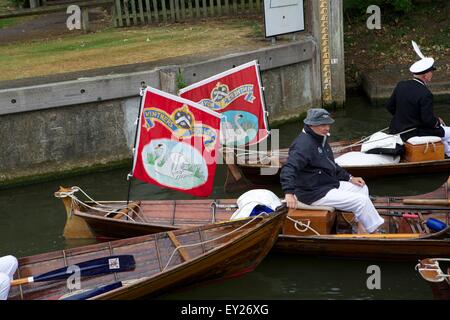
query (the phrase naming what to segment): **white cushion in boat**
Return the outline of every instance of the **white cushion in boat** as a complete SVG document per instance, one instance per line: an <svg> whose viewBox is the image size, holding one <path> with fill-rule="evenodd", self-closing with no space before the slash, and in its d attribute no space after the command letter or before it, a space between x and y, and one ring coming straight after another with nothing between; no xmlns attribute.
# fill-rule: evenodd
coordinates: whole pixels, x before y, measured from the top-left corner
<svg viewBox="0 0 450 320"><path fill-rule="evenodd" d="M359 166L378 165L400 163L400 156L395 157L387 155L373 154L368 154L361 152L357 152L353 151L344 154L336 158L335 161L338 165L343 166Z"/></svg>
<svg viewBox="0 0 450 320"><path fill-rule="evenodd" d="M397 143L398 144L403 145L403 141L401 139L398 135L392 135L381 132L376 132L365 142L361 145L361 152L366 152L372 149L377 148L382 148L395 149Z"/></svg>
<svg viewBox="0 0 450 320"><path fill-rule="evenodd" d="M417 145L422 144L440 142L441 140L441 138L437 136L414 136L416 137L411 137L411 138L407 140L407 142L413 145Z"/></svg>
<svg viewBox="0 0 450 320"><path fill-rule="evenodd" d="M268 207L275 211L277 207L282 205L281 201L272 191L264 189L253 189L242 194L237 200L238 209L234 212L230 219L231 220L239 219L249 217L253 210L257 205L263 205Z"/></svg>
<svg viewBox="0 0 450 320"><path fill-rule="evenodd" d="M326 206L314 206L305 204L297 200L297 204L296 209L311 210L323 211L327 211L334 212L335 210L335 208L334 207Z"/></svg>

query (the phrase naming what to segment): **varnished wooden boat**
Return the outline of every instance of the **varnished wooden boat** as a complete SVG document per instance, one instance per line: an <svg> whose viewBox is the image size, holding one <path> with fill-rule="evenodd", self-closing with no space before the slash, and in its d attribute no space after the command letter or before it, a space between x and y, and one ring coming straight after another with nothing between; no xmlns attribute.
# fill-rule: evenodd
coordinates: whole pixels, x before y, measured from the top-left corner
<svg viewBox="0 0 450 320"><path fill-rule="evenodd" d="M235 164L228 165L226 188L230 188L238 182L240 182L243 177L252 184L256 186L266 186L280 183L280 169L287 160L288 156L288 148L273 152L266 154L261 154L239 155L235 157ZM388 176L394 176L412 174L417 175L439 173L446 173L450 172L450 159L410 162L401 159L400 163L393 164L350 166L343 166L350 174L368 179L377 177ZM334 152L335 158L345 153L352 151L360 151L362 146L356 146L344 149L342 148L350 145L355 141L338 141L330 144ZM261 168L269 170L274 174L261 175Z"/></svg>
<svg viewBox="0 0 450 320"><path fill-rule="evenodd" d="M308 220L315 221L315 225L320 226L328 223L327 231L317 235L310 231L304 232L298 232L293 226L293 221L289 219L285 221L285 229L291 230L288 235L286 231L279 236L274 250L287 253L298 254L370 259L403 260L415 260L419 258L438 256L445 257L450 257L450 207L446 206L427 207L427 203L437 202L433 198L441 198L440 202L448 204L448 182L439 189L428 194L401 198L379 198L373 201L378 211L386 221L381 228L382 234L351 234L349 221L353 216L343 212L337 212L334 217L329 212L313 213L290 212L288 216L295 216L296 220ZM438 219L446 224L446 228L438 232L433 232L423 223L430 218ZM406 214L416 214L417 220L401 216ZM417 204L403 204L406 202ZM395 202L401 199L400 203Z"/></svg>
<svg viewBox="0 0 450 320"><path fill-rule="evenodd" d="M133 270L83 278L81 280L81 290L88 290L120 281L123 286L96 296L90 299L132 299L156 295L178 287L207 280L237 276L252 270L259 264L273 246L287 213L287 207L280 207L274 214L191 228L120 240L36 255L19 259L19 266L16 276L22 278L97 258L118 255L133 255L136 266ZM38 282L12 287L8 299L62 299L79 292L70 292L65 279L46 282Z"/></svg>
<svg viewBox="0 0 450 320"><path fill-rule="evenodd" d="M96 238L100 240L105 239L117 239L191 227L221 221L228 221L236 208L236 199L196 200L152 200L134 201L127 204L123 201L111 201L83 202L78 199L76 193L80 190L76 187L68 188L61 187L59 191L55 192L55 196L62 199L65 207L67 216L64 231L64 237L68 239ZM407 198L440 199L449 199L448 184L446 183L434 191L427 194ZM374 202L384 205L395 203L399 204L403 198L387 197L375 198Z"/></svg>
<svg viewBox="0 0 450 320"><path fill-rule="evenodd" d="M431 288L434 298L438 300L450 300L450 259L434 258L426 258L428 259L423 259L416 265L416 269L419 273L422 278L427 281Z"/></svg>
<svg viewBox="0 0 450 320"><path fill-rule="evenodd" d="M448 225L450 208L424 205L406 205L402 203L407 199L448 199L448 188L446 184L433 192L420 196L400 198L388 197L375 199L374 203L385 216L384 234L362 236L353 234L349 222L352 218L352 214L337 212L331 222L327 213L313 214L318 225L329 224L331 228L318 236L310 233L281 233L273 249L281 251L300 254L341 256L355 258L413 259L420 257L437 256L450 257L450 238L448 229L437 233L428 232L423 225L399 216L401 214L420 213L423 219L432 216L440 219ZM171 229L183 228L210 223L216 221L227 221L236 209L236 199L212 200L155 200L134 202L129 205L135 210L124 210L128 214L123 216L125 203L114 203L102 202L98 204L91 203L87 208L66 195L71 194L70 189L64 189L56 193L60 198L62 194L67 210L66 237L122 237L154 232L155 227ZM96 211L95 208L100 205L105 206L116 205L108 212ZM301 211L304 216L301 220L310 220L311 211ZM291 231L293 222L286 220L285 226L291 224ZM144 218L139 222L137 217Z"/></svg>

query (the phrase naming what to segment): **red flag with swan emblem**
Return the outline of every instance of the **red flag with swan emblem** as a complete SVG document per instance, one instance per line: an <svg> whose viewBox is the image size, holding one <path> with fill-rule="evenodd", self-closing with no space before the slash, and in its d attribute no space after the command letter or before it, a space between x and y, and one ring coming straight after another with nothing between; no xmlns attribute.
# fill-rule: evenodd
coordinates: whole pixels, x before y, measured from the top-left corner
<svg viewBox="0 0 450 320"><path fill-rule="evenodd" d="M241 65L196 83L180 90L179 95L184 98L194 101L215 111L223 114L220 135L221 144L228 146L241 146L251 144L255 144L266 138L268 134L267 113L265 109L261 81L257 61L251 61L251 62Z"/></svg>
<svg viewBox="0 0 450 320"><path fill-rule="evenodd" d="M219 135L221 115L203 106L177 96L148 87L145 91L142 99L134 158L132 175L137 179L163 187L170 188L197 196L209 196L212 191L216 167L216 157L219 146Z"/></svg>

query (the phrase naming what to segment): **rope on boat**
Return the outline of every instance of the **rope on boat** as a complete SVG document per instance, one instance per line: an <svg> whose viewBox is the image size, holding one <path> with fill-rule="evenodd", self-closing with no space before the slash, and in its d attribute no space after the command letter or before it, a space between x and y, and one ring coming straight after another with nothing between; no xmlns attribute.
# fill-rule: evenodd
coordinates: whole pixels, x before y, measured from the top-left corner
<svg viewBox="0 0 450 320"><path fill-rule="evenodd" d="M95 211L107 213L103 216L106 216L111 213L116 212L123 209L127 209L135 214L137 218L143 222L146 222L146 219L137 211L133 208L126 205L115 207L101 203L96 201L92 198L83 190L79 186L74 186L68 191L59 191L55 193L55 197L61 198L70 197L72 201L71 206L72 211L75 207L75 203ZM87 198L92 202L99 207L95 207L90 205L82 201L75 196L75 192L80 192ZM127 218L136 223L136 220L131 217L128 213L122 212ZM136 205L137 208L141 209L137 203Z"/></svg>
<svg viewBox="0 0 450 320"><path fill-rule="evenodd" d="M426 146L423 153L426 154L429 148L429 146L430 142L426 142ZM436 153L436 146L434 142L431 142L431 143L433 147L433 152Z"/></svg>
<svg viewBox="0 0 450 320"><path fill-rule="evenodd" d="M236 157L239 158L245 156L257 155L259 159L260 163L266 161L266 159L270 161L271 157L273 156L288 155L288 151L274 150L276 151L264 151L252 150L241 148L220 147L222 151L228 151L226 150L233 152L237 151L236 153Z"/></svg>
<svg viewBox="0 0 450 320"><path fill-rule="evenodd" d="M168 261L162 271L165 271L169 265L174 255L179 249L184 248L192 247L200 245L203 245L207 243L216 241L220 239L228 236L236 232L245 227L254 221L258 218L262 219L264 215L268 214L264 212L259 213L261 214L256 215L250 220L241 226L235 229L234 229L230 232L222 235L216 238L203 241L191 244L181 245L176 247L173 251Z"/></svg>
<svg viewBox="0 0 450 320"><path fill-rule="evenodd" d="M340 152L343 150L354 147L359 146L360 146L372 136L373 135L366 137L350 145L340 147L336 147L333 151L336 152ZM411 131L416 130L416 128L413 128L406 130L399 133L388 136L371 141L371 143L381 141L392 137L393 136L399 136L403 134ZM385 131L388 127L376 132L376 133Z"/></svg>
<svg viewBox="0 0 450 320"><path fill-rule="evenodd" d="M421 271L428 271L433 270L431 271L436 271L437 275L436 278L436 282L439 282L445 279L450 279L450 274L445 274L442 270L439 265L439 261L445 261L449 263L450 259L446 258L435 258L431 260L435 263L429 264L431 263L424 263L420 262L415 266L415 270L420 272ZM435 268L428 268L426 267L437 267Z"/></svg>
<svg viewBox="0 0 450 320"><path fill-rule="evenodd" d="M253 150L242 148L233 148L224 146L220 148L223 151L227 151L236 152L236 157L256 155L260 156L259 162L264 162L267 158L269 161L271 156L287 156L289 152L288 150L281 150L263 151ZM369 136L364 137L360 140L352 144L345 146L337 146L332 150L335 152L340 152L346 149L355 147L360 146L372 136L373 134ZM403 134L411 131L416 130L416 128L412 128L386 137L380 138L370 142L376 142L384 140L392 137L393 136L399 136ZM383 129L376 132L375 133L386 131L389 127Z"/></svg>
<svg viewBox="0 0 450 320"><path fill-rule="evenodd" d="M306 220L308 221L306 224L299 220L296 220L288 216L286 218L292 221L294 224L295 229L301 233L303 233L309 230L310 230L316 234L316 235L320 236L321 234L315 230L315 229L310 226L311 221L310 220ZM303 229L300 229L300 227L303 227Z"/></svg>

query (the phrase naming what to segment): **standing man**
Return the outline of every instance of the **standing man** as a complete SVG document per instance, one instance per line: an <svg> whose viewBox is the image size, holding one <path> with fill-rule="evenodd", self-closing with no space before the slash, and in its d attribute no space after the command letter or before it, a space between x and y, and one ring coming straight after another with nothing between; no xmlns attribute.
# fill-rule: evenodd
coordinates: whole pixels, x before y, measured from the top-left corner
<svg viewBox="0 0 450 320"><path fill-rule="evenodd" d="M7 300L10 288L10 284L13 279L14 273L16 272L18 265L18 261L14 256L8 255L9 256L0 257L0 300Z"/></svg>
<svg viewBox="0 0 450 320"><path fill-rule="evenodd" d="M388 110L393 116L390 126L390 133L394 134L415 128L415 130L410 131L401 135L402 140L406 141L413 136L441 136L445 149L446 156L450 156L450 127L445 126L442 119L434 115L433 108L433 96L427 85L432 79L434 69L434 58L424 56L415 42L413 41L413 48L421 59L410 66L410 71L413 75L413 79L399 82L393 92L386 106Z"/></svg>
<svg viewBox="0 0 450 320"><path fill-rule="evenodd" d="M308 110L304 128L290 147L288 159L281 171L280 178L288 208L296 208L297 199L309 205L324 206L330 206L339 210L353 212L359 224L359 233L373 233L384 223L384 219L380 217L369 197L369 191L363 179L359 177L353 177L347 172L335 163L333 153L327 141L330 130L330 126L334 121L326 109L315 108Z"/></svg>

